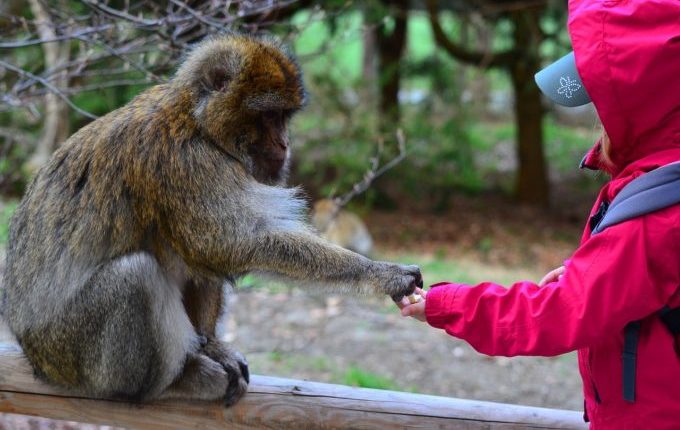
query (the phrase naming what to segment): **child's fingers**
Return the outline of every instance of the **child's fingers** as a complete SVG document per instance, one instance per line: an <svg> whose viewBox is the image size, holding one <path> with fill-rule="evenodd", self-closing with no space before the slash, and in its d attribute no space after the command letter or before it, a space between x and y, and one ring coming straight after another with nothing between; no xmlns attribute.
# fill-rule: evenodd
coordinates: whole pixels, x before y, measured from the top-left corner
<svg viewBox="0 0 680 430"><path fill-rule="evenodd" d="M407 317L413 317L421 321L426 321L425 314L425 302L421 300L421 302L411 305L405 307L401 310L402 316Z"/></svg>
<svg viewBox="0 0 680 430"><path fill-rule="evenodd" d="M547 274L539 281L538 285L542 287L543 286L550 282L553 278L554 274L552 273L555 271L552 271Z"/></svg>
<svg viewBox="0 0 680 430"><path fill-rule="evenodd" d="M538 285L542 287L548 283L556 281L558 281L566 270L564 266L561 266L551 271L547 274L539 281Z"/></svg>
<svg viewBox="0 0 680 430"><path fill-rule="evenodd" d="M409 305L401 308L401 312L402 316L406 317L411 316L415 313L414 309L411 309L415 306Z"/></svg>

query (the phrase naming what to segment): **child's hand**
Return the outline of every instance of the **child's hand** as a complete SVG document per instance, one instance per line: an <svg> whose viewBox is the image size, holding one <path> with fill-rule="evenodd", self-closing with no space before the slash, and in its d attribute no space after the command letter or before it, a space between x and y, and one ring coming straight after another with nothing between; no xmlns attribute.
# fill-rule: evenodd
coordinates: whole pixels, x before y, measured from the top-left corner
<svg viewBox="0 0 680 430"><path fill-rule="evenodd" d="M412 304L407 297L402 298L401 302L396 302L397 306L401 309L402 316L411 316L422 322L426 322L425 311L425 302L426 292L420 288L416 288L415 294L420 296L423 298L417 302Z"/></svg>
<svg viewBox="0 0 680 430"><path fill-rule="evenodd" d="M540 281L538 285L542 287L543 286L549 283L559 281L562 277L565 271L565 266L561 266L551 271L543 277Z"/></svg>

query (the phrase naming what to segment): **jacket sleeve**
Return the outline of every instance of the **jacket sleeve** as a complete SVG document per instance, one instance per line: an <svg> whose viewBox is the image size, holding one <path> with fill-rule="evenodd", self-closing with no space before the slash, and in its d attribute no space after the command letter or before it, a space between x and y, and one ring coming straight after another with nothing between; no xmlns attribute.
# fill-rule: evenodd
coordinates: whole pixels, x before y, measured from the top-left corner
<svg viewBox="0 0 680 430"><path fill-rule="evenodd" d="M425 311L428 323L470 343L476 350L485 354L510 356L521 355L557 355L593 344L600 338L622 330L628 322L641 319L654 313L667 304L680 285L680 254L677 228L672 227L679 217L671 216L665 210L613 226L585 241L566 263L566 271L561 280L541 287L532 282L519 282L507 288L493 283L484 283L474 286L459 284L437 284L428 292Z"/></svg>

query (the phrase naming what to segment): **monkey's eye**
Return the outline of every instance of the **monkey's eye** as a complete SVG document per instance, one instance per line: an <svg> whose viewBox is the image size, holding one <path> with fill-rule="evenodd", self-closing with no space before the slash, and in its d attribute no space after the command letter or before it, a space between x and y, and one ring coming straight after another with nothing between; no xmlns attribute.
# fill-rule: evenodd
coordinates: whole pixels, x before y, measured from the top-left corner
<svg viewBox="0 0 680 430"><path fill-rule="evenodd" d="M217 67L218 68L211 69L207 71L203 79L203 85L206 91L218 91L222 92L225 91L232 79L231 73L225 68Z"/></svg>

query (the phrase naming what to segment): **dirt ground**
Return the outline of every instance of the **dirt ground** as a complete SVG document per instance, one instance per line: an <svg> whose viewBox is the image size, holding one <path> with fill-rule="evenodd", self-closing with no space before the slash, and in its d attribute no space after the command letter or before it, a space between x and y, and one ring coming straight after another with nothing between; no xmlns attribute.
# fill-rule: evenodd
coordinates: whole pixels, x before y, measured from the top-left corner
<svg viewBox="0 0 680 430"><path fill-rule="evenodd" d="M247 356L252 373L409 391L471 399L580 410L582 406L581 386L574 353L552 358L532 357L487 357L476 352L465 343L415 320L402 318L389 299L316 293L256 280L240 287L230 299L231 312L223 321L222 334ZM559 265L577 245L582 221L567 215L548 214L538 210L512 206L503 200L466 198L454 203L455 210L439 215L420 214L416 212L377 212L367 215L367 223L378 246L377 255L382 258L401 260L413 255L455 262L472 279L502 281L540 278L546 271ZM24 421L0 417L0 430L25 428ZM424 272L426 284L442 280L433 278ZM0 325L0 342L9 338Z"/></svg>

